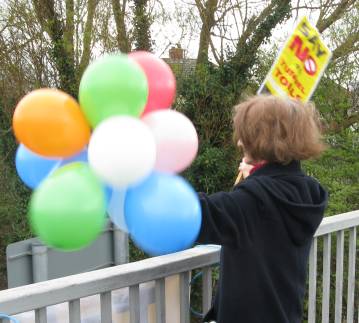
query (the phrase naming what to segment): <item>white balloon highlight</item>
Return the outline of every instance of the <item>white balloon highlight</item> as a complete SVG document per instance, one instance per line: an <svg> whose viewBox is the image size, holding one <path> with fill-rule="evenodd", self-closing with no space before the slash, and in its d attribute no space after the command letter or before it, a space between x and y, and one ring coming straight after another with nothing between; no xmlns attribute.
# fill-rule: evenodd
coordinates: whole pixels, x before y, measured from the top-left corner
<svg viewBox="0 0 359 323"><path fill-rule="evenodd" d="M98 125L94 131L91 137L88 149L88 156L89 164L97 175L106 183L115 187L124 187L140 181L149 175L152 170L153 170L156 158L156 147L153 135L147 125L140 120L129 116L116 116L107 119Z"/></svg>

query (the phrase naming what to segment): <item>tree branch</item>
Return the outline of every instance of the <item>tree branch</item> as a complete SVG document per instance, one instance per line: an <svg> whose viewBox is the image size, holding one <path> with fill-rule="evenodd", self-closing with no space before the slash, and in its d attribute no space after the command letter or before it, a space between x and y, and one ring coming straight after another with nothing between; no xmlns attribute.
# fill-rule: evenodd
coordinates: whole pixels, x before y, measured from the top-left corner
<svg viewBox="0 0 359 323"><path fill-rule="evenodd" d="M56 13L55 8L54 0L32 0L36 15L43 29L47 32L51 39L52 50L50 55L55 62L60 78L60 85L63 90L74 96L77 94L77 84L75 74L74 60L68 53L64 38L64 26L58 14Z"/></svg>
<svg viewBox="0 0 359 323"><path fill-rule="evenodd" d="M65 1L66 9L66 24L64 30L64 45L69 57L71 57L72 62L74 62L74 48L73 44L74 38L74 0L67 0Z"/></svg>
<svg viewBox="0 0 359 323"><path fill-rule="evenodd" d="M339 122L331 122L328 127L327 131L331 133L338 133L345 129L346 129L358 123L359 123L359 113L357 113Z"/></svg>
<svg viewBox="0 0 359 323"><path fill-rule="evenodd" d="M215 24L216 24L222 20L228 12L234 9L238 9L238 5L233 5L229 7L224 10L219 17L215 19Z"/></svg>
<svg viewBox="0 0 359 323"><path fill-rule="evenodd" d="M249 69L253 66L259 46L267 39L271 36L273 28L287 18L288 18L291 13L291 0L272 0L270 4L264 9L258 17L252 17L245 31L238 42L235 53L228 63L231 67L227 69L229 74L223 75L223 81L224 85L228 85L236 87L236 91L239 95L246 83L248 77Z"/></svg>
<svg viewBox="0 0 359 323"><path fill-rule="evenodd" d="M127 0L123 0L122 5L121 7L119 0L112 0L111 2L115 21L116 25L117 35L117 43L120 50L121 51L125 53L129 52L131 48L129 39L127 34L125 22L125 13Z"/></svg>
<svg viewBox="0 0 359 323"><path fill-rule="evenodd" d="M242 34L239 40L237 47L238 48L242 47L245 43L252 33L254 33L260 22L262 22L269 13L272 12L276 4L276 1L272 1L261 13L258 17L253 16L248 20L247 27Z"/></svg>
<svg viewBox="0 0 359 323"><path fill-rule="evenodd" d="M206 10L201 1L202 0L195 0L196 5L198 9L202 22L204 22L206 18L205 15Z"/></svg>
<svg viewBox="0 0 359 323"><path fill-rule="evenodd" d="M321 15L317 23L317 27L318 31L322 33L325 30L342 17L343 15L350 6L354 4L357 0L341 0L341 1L337 6L336 8L329 17L325 19Z"/></svg>
<svg viewBox="0 0 359 323"><path fill-rule="evenodd" d="M210 42L211 50L215 59L215 61L218 62L216 63L220 65L222 63L220 58L218 57L215 47L211 38L210 37Z"/></svg>
<svg viewBox="0 0 359 323"><path fill-rule="evenodd" d="M96 8L98 1L96 0L88 0L87 5L87 18L85 26L83 42L83 46L82 55L79 67L78 74L78 80L80 79L85 69L89 63L90 57L90 52L92 40L94 13L95 15Z"/></svg>
<svg viewBox="0 0 359 323"><path fill-rule="evenodd" d="M208 62L208 52L211 40L211 33L210 35L211 30L215 24L215 13L218 7L218 0L207 0L204 8L199 0L196 0L196 3L201 16L202 21L202 25L200 35L200 39L199 48L197 56L197 67L201 66L200 65Z"/></svg>
<svg viewBox="0 0 359 323"><path fill-rule="evenodd" d="M356 51L359 49L359 32L354 32L349 35L347 39L336 48L333 52L332 59L334 60L340 58Z"/></svg>

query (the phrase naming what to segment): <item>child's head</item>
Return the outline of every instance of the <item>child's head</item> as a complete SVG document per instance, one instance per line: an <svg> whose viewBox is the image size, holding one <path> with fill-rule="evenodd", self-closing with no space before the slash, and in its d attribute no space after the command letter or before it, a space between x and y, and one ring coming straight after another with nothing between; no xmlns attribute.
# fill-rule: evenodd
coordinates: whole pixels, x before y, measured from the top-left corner
<svg viewBox="0 0 359 323"><path fill-rule="evenodd" d="M235 107L234 126L234 137L235 141L244 151L245 155L253 161L258 161L265 160L271 162L277 162L285 164L293 160L303 160L318 157L325 147L322 141L321 136L318 115L315 109L314 105L290 99L271 96L263 96L261 95L252 97Z"/></svg>

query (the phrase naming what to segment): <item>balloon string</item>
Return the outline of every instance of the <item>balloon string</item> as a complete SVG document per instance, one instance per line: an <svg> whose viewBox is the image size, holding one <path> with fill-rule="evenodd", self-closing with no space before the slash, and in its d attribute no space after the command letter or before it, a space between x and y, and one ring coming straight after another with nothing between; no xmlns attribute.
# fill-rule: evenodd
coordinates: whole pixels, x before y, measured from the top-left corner
<svg viewBox="0 0 359 323"><path fill-rule="evenodd" d="M243 173L244 172L240 171L235 181L234 186L238 185L241 181L243 181L244 178Z"/></svg>

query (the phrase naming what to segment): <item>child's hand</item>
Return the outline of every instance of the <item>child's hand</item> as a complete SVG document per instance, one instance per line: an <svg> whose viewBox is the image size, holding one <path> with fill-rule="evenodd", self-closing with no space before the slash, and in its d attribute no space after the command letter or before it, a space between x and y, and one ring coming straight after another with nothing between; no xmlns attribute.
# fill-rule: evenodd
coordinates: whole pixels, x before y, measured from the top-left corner
<svg viewBox="0 0 359 323"><path fill-rule="evenodd" d="M243 172L242 173L244 178L248 177L250 174L251 169L254 167L253 165L249 164L247 164L247 162L246 158L243 158L241 164L240 162L239 171Z"/></svg>

